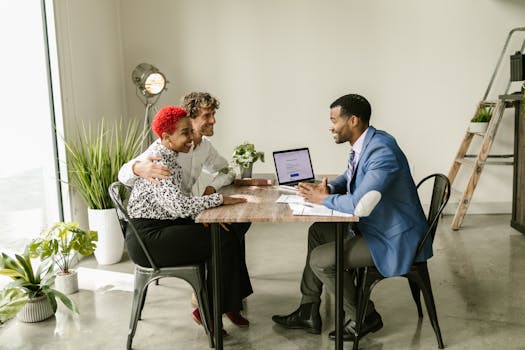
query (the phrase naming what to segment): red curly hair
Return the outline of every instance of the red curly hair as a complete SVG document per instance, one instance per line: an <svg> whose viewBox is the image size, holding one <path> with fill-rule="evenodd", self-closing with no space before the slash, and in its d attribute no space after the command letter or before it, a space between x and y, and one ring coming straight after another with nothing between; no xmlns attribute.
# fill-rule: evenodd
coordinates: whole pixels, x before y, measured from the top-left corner
<svg viewBox="0 0 525 350"><path fill-rule="evenodd" d="M152 122L152 129L155 134L160 138L162 138L162 134L165 132L170 135L176 130L176 123L182 118L187 116L187 111L177 106L165 106L157 113Z"/></svg>

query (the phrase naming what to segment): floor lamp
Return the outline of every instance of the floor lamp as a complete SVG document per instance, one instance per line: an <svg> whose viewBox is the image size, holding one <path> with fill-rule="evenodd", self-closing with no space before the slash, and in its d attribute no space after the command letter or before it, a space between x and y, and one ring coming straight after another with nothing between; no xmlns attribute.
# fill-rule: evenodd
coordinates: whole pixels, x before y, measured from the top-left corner
<svg viewBox="0 0 525 350"><path fill-rule="evenodd" d="M143 127L145 133L150 124L149 117L149 113L151 108L158 100L162 92L167 89L166 85L168 82L165 77L157 68L150 64L146 63L141 63L132 71L132 80L136 87L136 94L145 106L145 111ZM148 141L151 141L151 136L149 133Z"/></svg>

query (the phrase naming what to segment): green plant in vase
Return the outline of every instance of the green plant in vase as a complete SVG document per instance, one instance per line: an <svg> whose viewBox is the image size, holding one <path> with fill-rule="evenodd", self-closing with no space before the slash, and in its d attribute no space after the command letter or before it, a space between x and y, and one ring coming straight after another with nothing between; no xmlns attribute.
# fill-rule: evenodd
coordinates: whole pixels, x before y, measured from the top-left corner
<svg viewBox="0 0 525 350"><path fill-rule="evenodd" d="M98 232L80 229L78 223L72 222L67 223L61 222L57 222L46 230L42 232L40 236L32 241L29 245L29 253L32 258L39 258L43 261L50 259L54 262L58 269L55 287L60 291L66 294L71 294L78 291L78 279L76 271L71 269L72 261L77 252L83 256L91 255L95 250L98 237Z"/></svg>
<svg viewBox="0 0 525 350"><path fill-rule="evenodd" d="M0 274L11 278L13 281L4 288L1 293L0 308L0 321L4 322L18 314L18 319L24 322L38 322L50 317L57 311L57 298L67 307L74 312L78 313L78 309L74 302L61 292L51 288L55 278L53 274L53 265L50 258L39 265L35 272L29 254L27 246L23 255L15 254L14 258L4 253L0 255Z"/></svg>
<svg viewBox="0 0 525 350"><path fill-rule="evenodd" d="M484 107L486 108L480 108L476 114L471 120L472 123L487 123L490 121L492 114L492 108Z"/></svg>
<svg viewBox="0 0 525 350"><path fill-rule="evenodd" d="M255 147L253 143L245 142L235 148L232 157L232 163L239 171L241 178L251 177L253 164L258 160L261 160L261 162L264 162L264 152L256 151Z"/></svg>
<svg viewBox="0 0 525 350"><path fill-rule="evenodd" d="M95 256L98 263L104 265L116 263L121 260L124 247L124 242L116 212L111 201L108 191L110 184L117 181L120 168L139 153L149 130L143 130L136 121L129 122L127 129L123 127L121 120L111 125L102 120L93 131L92 127L87 128L83 125L77 132L76 137L70 137L65 143L68 160L69 183L79 192L88 205L88 217L90 229L98 232L98 241Z"/></svg>
<svg viewBox="0 0 525 350"><path fill-rule="evenodd" d="M480 107L477 112L475 116L471 119L469 127L469 131L473 133L484 133L487 129L487 127L492 115L493 108L485 107Z"/></svg>

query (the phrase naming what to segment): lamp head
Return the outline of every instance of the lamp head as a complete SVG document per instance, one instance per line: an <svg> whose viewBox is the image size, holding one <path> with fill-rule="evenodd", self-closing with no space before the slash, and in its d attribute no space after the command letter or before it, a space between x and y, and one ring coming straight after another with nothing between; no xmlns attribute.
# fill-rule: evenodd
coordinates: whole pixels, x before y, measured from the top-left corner
<svg viewBox="0 0 525 350"><path fill-rule="evenodd" d="M166 88L167 81L164 75L155 67L150 64L146 63L141 63L133 70L132 75L132 80L137 87L138 90L144 97L149 98L154 97L161 94Z"/></svg>

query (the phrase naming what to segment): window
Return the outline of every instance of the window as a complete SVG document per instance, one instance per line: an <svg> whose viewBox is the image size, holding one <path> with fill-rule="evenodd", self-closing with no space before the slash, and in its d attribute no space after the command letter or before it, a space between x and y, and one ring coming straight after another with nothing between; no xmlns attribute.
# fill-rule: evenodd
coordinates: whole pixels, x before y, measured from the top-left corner
<svg viewBox="0 0 525 350"><path fill-rule="evenodd" d="M0 40L2 47L0 58L2 82L0 86L1 106L0 151L2 164L0 171L0 251L20 251L28 241L38 235L41 230L53 222L61 220L61 203L56 173L56 163L55 138L53 130L52 113L48 74L49 69L43 15L43 1L0 1Z"/></svg>

